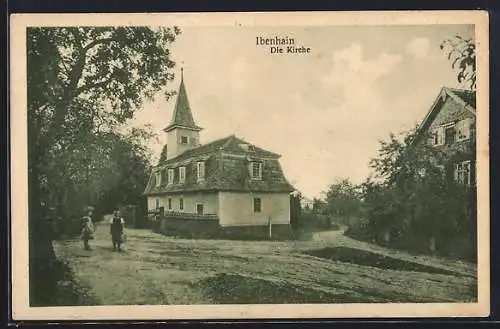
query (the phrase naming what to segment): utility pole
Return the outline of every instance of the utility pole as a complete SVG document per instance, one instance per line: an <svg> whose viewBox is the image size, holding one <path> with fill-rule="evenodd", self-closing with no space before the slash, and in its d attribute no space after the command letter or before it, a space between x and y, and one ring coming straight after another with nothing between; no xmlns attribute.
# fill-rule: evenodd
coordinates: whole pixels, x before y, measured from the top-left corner
<svg viewBox="0 0 500 329"><path fill-rule="evenodd" d="M270 215L268 218L269 233L269 237L271 240L272 236L272 220Z"/></svg>

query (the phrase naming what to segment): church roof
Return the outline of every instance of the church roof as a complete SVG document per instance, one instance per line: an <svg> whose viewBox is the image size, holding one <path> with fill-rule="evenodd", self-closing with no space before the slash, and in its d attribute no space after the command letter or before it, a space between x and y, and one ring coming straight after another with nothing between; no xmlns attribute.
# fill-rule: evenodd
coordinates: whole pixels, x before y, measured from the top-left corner
<svg viewBox="0 0 500 329"><path fill-rule="evenodd" d="M254 192L289 193L294 190L293 186L287 181L279 162L280 155L263 149L245 141L232 135L184 152L176 157L159 164L152 172L161 172L162 177L160 186L156 185L155 174L152 174L143 195L160 195L166 193L176 193L210 191L231 191ZM251 179L249 175L249 161L255 160L263 162L262 179L258 180ZM178 170L174 170L174 184L167 184L167 169L174 169L180 166L186 167L186 178L184 183L179 183ZM204 161L206 170L205 179L201 182L196 180L196 163L200 160Z"/></svg>
<svg viewBox="0 0 500 329"><path fill-rule="evenodd" d="M243 139L239 138L234 135L215 140L211 142L188 150L175 157L159 163L159 165L166 165L186 160L203 155L208 155L218 151L222 151L236 155L244 155L258 157L269 157L280 158L279 154L263 149L245 141Z"/></svg>
<svg viewBox="0 0 500 329"><path fill-rule="evenodd" d="M195 124L189 103L185 86L183 78L183 71L181 68L181 80L178 94L171 122L163 131L168 131L176 127L179 127L198 131L203 129Z"/></svg>

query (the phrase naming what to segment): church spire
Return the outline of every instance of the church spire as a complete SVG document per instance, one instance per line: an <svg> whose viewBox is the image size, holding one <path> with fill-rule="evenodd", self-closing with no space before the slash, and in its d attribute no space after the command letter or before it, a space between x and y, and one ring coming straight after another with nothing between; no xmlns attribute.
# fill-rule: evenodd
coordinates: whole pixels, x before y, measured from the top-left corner
<svg viewBox="0 0 500 329"><path fill-rule="evenodd" d="M177 127L191 130L200 131L202 128L196 125L194 120L192 114L187 95L186 89L184 83L183 72L183 68L181 68L181 80L177 98L171 122L164 130L167 132Z"/></svg>

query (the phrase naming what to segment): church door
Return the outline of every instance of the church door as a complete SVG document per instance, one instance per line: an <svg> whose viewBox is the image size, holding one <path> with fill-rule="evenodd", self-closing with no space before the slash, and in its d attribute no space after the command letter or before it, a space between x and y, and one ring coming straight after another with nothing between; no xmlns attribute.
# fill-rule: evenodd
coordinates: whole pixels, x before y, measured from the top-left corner
<svg viewBox="0 0 500 329"><path fill-rule="evenodd" d="M197 210L197 214L199 215L203 215L204 211L204 209L203 204L197 204L196 208Z"/></svg>

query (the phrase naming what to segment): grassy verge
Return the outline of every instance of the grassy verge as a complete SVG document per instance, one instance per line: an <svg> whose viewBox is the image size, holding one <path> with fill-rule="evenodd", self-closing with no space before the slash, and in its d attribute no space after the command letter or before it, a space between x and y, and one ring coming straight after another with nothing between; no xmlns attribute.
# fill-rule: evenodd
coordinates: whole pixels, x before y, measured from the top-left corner
<svg viewBox="0 0 500 329"><path fill-rule="evenodd" d="M46 271L47 275L43 276L36 275L32 279L32 284L38 287L32 296L30 306L37 307L62 306L76 306L95 305L99 304L97 300L91 293L89 287L78 280L69 266L64 262L57 260L51 264L50 270Z"/></svg>

